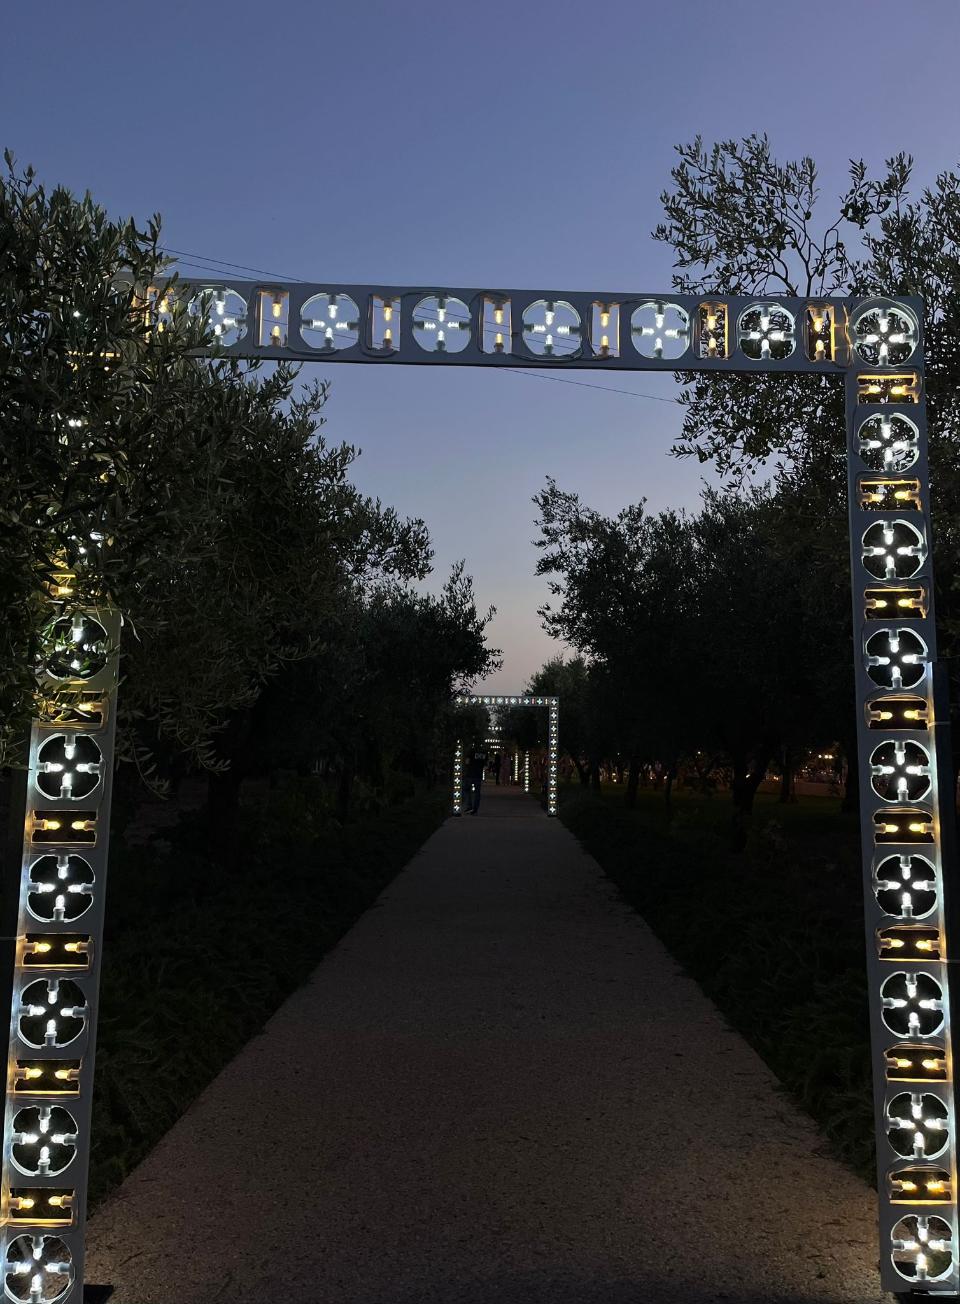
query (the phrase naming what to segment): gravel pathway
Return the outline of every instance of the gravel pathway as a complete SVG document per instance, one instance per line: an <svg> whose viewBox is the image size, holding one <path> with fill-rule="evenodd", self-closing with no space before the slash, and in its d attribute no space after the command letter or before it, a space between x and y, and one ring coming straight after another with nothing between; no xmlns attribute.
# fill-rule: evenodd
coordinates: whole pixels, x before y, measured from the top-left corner
<svg viewBox="0 0 960 1304"><path fill-rule="evenodd" d="M480 815L447 822L259 1036L227 1067L102 1210L90 1227L88 1278L116 1283L116 1304L698 1304L723 1300L743 1304L879 1304L874 1218L873 1193L830 1158L827 1145L779 1092L773 1077L628 907L567 830L513 790L486 789Z"/></svg>

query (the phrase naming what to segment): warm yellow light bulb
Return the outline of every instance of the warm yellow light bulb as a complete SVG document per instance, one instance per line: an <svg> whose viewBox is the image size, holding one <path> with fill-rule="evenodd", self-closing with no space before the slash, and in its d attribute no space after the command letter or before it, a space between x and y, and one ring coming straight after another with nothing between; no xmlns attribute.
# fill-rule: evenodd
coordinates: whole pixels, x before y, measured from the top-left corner
<svg viewBox="0 0 960 1304"><path fill-rule="evenodd" d="M609 311L605 310L601 312L601 327L605 328L609 326L610 315Z"/></svg>
<svg viewBox="0 0 960 1304"><path fill-rule="evenodd" d="M498 306L494 311L494 320L496 325L502 325L504 319L503 312L503 308Z"/></svg>
<svg viewBox="0 0 960 1304"><path fill-rule="evenodd" d="M930 1058L921 1060L921 1066L928 1071L934 1071L938 1069L940 1065L940 1061Z"/></svg>
<svg viewBox="0 0 960 1304"><path fill-rule="evenodd" d="M282 307L281 301L278 299L274 299L272 306L272 314L274 318L280 318Z"/></svg>
<svg viewBox="0 0 960 1304"><path fill-rule="evenodd" d="M912 1065L912 1060L904 1058L898 1058L894 1060L894 1067L902 1069L910 1068Z"/></svg>
<svg viewBox="0 0 960 1304"><path fill-rule="evenodd" d="M922 823L910 823L908 827L911 832L923 832L926 826Z"/></svg>
<svg viewBox="0 0 960 1304"><path fill-rule="evenodd" d="M393 307L389 304L385 304L383 308L383 316L385 321L388 322L392 321Z"/></svg>
<svg viewBox="0 0 960 1304"><path fill-rule="evenodd" d="M932 1194L940 1194L947 1190L946 1183L938 1180L936 1181L931 1181L927 1183L927 1191Z"/></svg>

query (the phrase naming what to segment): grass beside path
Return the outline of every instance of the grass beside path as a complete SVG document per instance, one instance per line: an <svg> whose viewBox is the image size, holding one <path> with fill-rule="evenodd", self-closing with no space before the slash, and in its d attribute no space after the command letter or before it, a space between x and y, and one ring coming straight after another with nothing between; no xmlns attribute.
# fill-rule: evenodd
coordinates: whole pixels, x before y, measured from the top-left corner
<svg viewBox="0 0 960 1304"><path fill-rule="evenodd" d="M448 808L444 786L340 827L322 816L319 794L304 781L267 793L239 810L230 826L213 829L201 814L186 815L160 839L141 847L117 843L111 855L94 1111L91 1201L100 1201L155 1144L224 1065L255 1035L288 994L298 987L441 822Z"/></svg>
<svg viewBox="0 0 960 1304"><path fill-rule="evenodd" d="M729 849L729 797L679 795L670 821L661 793L641 790L635 810L626 810L616 788L597 797L572 788L561 792L560 817L736 1029L753 1045L799 1104L816 1120L838 1156L871 1182L875 1180L861 878L857 819L840 813L838 800L815 797L781 806L774 796L759 795L747 851L739 855Z"/></svg>

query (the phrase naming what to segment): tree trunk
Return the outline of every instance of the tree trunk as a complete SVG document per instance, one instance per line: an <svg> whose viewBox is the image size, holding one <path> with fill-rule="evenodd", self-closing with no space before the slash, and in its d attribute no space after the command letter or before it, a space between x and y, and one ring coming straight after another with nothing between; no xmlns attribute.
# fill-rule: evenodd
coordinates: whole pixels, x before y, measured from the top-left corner
<svg viewBox="0 0 960 1304"><path fill-rule="evenodd" d="M792 765L792 757L788 747L784 746L782 750L781 764L782 770L780 787L779 802L785 804L795 802L795 789Z"/></svg>
<svg viewBox="0 0 960 1304"><path fill-rule="evenodd" d="M732 838L734 850L741 851L746 848L748 830L756 793L765 776L769 757L765 756L754 758L752 769L744 755L733 759L733 781L731 790L733 802Z"/></svg>
<svg viewBox="0 0 960 1304"><path fill-rule="evenodd" d="M675 757L666 768L665 777L665 787L664 792L666 809L668 813L668 817L672 815L672 795L673 785L677 775L677 761Z"/></svg>
<svg viewBox="0 0 960 1304"><path fill-rule="evenodd" d="M601 784L600 765L598 761L591 761L589 773L591 790L598 793L601 791Z"/></svg>
<svg viewBox="0 0 960 1304"><path fill-rule="evenodd" d="M573 759L581 786L585 788L589 786L590 776L588 767L583 764L575 755Z"/></svg>
<svg viewBox="0 0 960 1304"><path fill-rule="evenodd" d="M636 807L637 795L641 771L640 759L636 757L631 757L629 763L627 784L625 792L625 806L630 809Z"/></svg>

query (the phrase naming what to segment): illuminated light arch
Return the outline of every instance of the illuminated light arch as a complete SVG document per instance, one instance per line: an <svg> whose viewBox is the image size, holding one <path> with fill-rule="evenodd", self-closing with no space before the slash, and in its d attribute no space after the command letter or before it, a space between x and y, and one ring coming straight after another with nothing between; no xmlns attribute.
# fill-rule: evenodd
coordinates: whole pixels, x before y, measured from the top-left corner
<svg viewBox="0 0 960 1304"><path fill-rule="evenodd" d="M218 283L183 278L165 294L143 288L161 329L175 294L209 309L217 336L206 355L327 363L737 373L799 373L844 381L861 815L883 1286L894 1293L960 1295L957 1213L957 1130L950 1007L960 1001L960 927L945 673L936 658L921 300L843 299L452 287L242 281L226 277ZM76 611L66 574L51 590L46 710L32 727L13 1000L18 1013L30 984L67 979L84 995L84 1026L68 1047L27 1045L11 1018L3 1159L4 1291L14 1301L32 1262L41 1281L63 1280L62 1304L80 1304L93 1064L113 760L119 621L110 610ZM935 1167L902 1155L903 1098L919 1098L923 1133L938 1131ZM536 695L465 695L461 700L486 705L539 705ZM547 813L556 814L556 732L553 728Z"/></svg>
<svg viewBox="0 0 960 1304"><path fill-rule="evenodd" d="M453 700L454 706L515 707L524 707L546 709L548 722L547 766L547 814L551 817L556 816L558 809L557 791L558 775L559 697L532 694L503 695L459 694ZM452 802L452 814L460 816L463 810L463 748L462 739L457 739L454 752ZM530 792L530 767L529 752L524 752L523 785L525 794Z"/></svg>

